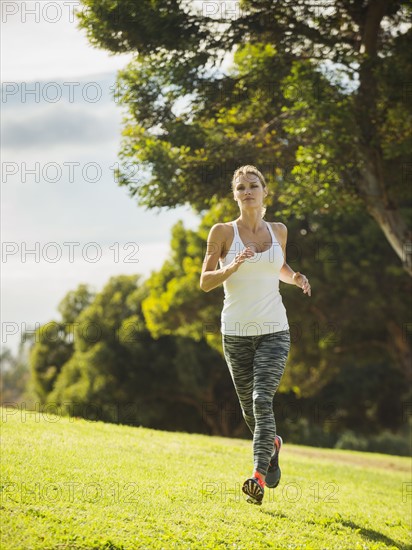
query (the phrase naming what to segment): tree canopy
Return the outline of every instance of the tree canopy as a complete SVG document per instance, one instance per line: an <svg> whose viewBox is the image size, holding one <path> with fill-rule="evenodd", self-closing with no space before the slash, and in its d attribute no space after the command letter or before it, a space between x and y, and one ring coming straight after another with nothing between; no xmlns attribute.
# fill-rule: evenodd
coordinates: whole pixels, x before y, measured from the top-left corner
<svg viewBox="0 0 412 550"><path fill-rule="evenodd" d="M412 63L409 53L412 45L411 6L407 0L333 0L329 1L263 0L242 0L231 11L227 2L196 3L179 0L143 0L138 3L119 0L83 0L80 22L93 45L114 52L135 52L135 59L119 75L119 86L115 96L127 106L121 155L125 167L118 176L140 203L152 207L169 207L189 203L201 213L226 196L234 169L243 164L255 164L263 171L275 193L272 210L285 216L303 217L306 212L316 210L347 212L360 206L375 220L407 271L412 274L410 165L412 107L409 101ZM148 168L149 178L135 178L133 166Z"/></svg>

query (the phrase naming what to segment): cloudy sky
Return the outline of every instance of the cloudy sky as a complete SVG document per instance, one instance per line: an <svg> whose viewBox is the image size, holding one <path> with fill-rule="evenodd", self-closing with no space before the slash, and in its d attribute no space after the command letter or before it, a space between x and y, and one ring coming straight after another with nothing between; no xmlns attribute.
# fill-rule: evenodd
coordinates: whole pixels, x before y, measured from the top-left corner
<svg viewBox="0 0 412 550"><path fill-rule="evenodd" d="M1 261L2 279L1 291L2 345L16 351L23 332L49 320L58 318L57 305L67 292L74 289L81 283L87 283L99 291L112 275L138 273L148 276L152 270L160 268L168 253L171 226L179 219L183 219L186 226L195 228L199 221L187 207L174 210L148 211L139 207L115 181L113 169L118 161L122 112L111 96L117 70L125 66L129 59L128 55L114 56L90 47L83 31L78 30L72 11L80 6L76 0L65 2L1 2L2 157L1 207L2 257ZM134 177L140 178L139 166L131 168Z"/></svg>

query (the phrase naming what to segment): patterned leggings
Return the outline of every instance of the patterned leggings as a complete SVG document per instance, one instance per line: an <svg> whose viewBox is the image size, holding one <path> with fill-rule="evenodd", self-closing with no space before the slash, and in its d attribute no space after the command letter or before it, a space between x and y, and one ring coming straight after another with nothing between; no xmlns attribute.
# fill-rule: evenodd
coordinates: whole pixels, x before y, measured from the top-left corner
<svg viewBox="0 0 412 550"><path fill-rule="evenodd" d="M273 399L284 371L290 347L290 333L288 329L278 332L256 336L245 336L223 335L222 338L224 355L237 393L244 418L253 436L253 445L254 467L260 474L266 475L272 453L274 449L274 439L276 435L276 425L273 410Z"/></svg>

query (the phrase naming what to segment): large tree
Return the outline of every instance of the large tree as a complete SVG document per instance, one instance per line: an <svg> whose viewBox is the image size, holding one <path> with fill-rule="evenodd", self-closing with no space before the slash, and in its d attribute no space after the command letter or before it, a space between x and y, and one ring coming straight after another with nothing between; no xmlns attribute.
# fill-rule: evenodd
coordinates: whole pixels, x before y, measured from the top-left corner
<svg viewBox="0 0 412 550"><path fill-rule="evenodd" d="M410 89L412 81L410 3L406 0L333 0L329 1L269 0L244 0L240 2L186 2L182 0L83 0L84 10L79 14L80 22L93 45L115 52L136 52L135 58L120 75L119 88L115 93L128 107L122 156L125 165L118 177L142 203L150 207L173 206L189 202L200 212L228 194L231 173L239 164L252 163L261 167L276 191L278 212L300 215L310 209L345 209L360 205L374 218L407 271L412 274L410 217L412 204L410 189L411 112ZM149 169L150 177L141 177L143 167Z"/></svg>

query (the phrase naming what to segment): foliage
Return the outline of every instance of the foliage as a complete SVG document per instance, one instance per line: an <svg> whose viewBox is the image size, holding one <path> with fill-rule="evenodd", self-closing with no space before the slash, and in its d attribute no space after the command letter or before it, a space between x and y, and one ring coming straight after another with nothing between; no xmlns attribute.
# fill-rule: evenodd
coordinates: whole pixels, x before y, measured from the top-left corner
<svg viewBox="0 0 412 550"><path fill-rule="evenodd" d="M81 284L75 291L70 291L63 299L57 307L62 316L61 321L50 321L37 329L34 338L35 345L31 349L29 358L31 369L33 385L33 389L40 401L45 402L55 383L63 366L71 356L73 352L77 317L91 302L94 296L93 292L85 285Z"/></svg>
<svg viewBox="0 0 412 550"><path fill-rule="evenodd" d="M384 431L377 436L371 437L361 436L349 430L344 432L339 438L335 446L338 449L349 449L372 452L392 454L400 456L410 456L411 452L410 438L408 432L410 429L403 434L394 434L388 431Z"/></svg>
<svg viewBox="0 0 412 550"><path fill-rule="evenodd" d="M60 323L55 321L51 321L43 325L36 330L35 339L35 343L30 352L30 361L33 384L34 391L42 403L46 402L47 396L52 389L61 371L63 366L71 356L73 352L73 344L70 340L66 332L66 327L64 323Z"/></svg>
<svg viewBox="0 0 412 550"><path fill-rule="evenodd" d="M410 3L405 0L391 0L387 2L336 0L329 2L262 1L246 0L236 3L238 13L229 13L224 2L214 2L215 16L203 2L200 7L179 0L144 0L139 5L139 19L133 3L120 0L83 0L85 8L80 15L80 22L93 44L113 52L128 51L136 54L129 66L120 72L117 96L127 108L121 156L128 168L121 171L119 179L141 203L150 207L173 206L189 203L201 212L226 196L226 187L235 168L243 164L256 164L275 187L285 215L305 215L313 209L328 208L340 213L360 206L374 218L408 272L412 274L412 257L403 249L411 237L412 198L408 186L411 144L412 110L407 98L412 74L410 52L412 36ZM149 169L149 181L131 176L130 164Z"/></svg>
<svg viewBox="0 0 412 550"><path fill-rule="evenodd" d="M196 231L185 230L182 222L178 222L172 230L171 247L171 255L158 272L152 274L147 282L148 296L143 303L143 310L148 328L153 336L157 337L161 334L171 334L191 337L198 341L203 338L216 349L221 350L220 321L220 312L219 307L223 298L223 289L213 294L206 294L199 289L199 281L203 258L205 251L205 242L201 237L202 230Z"/></svg>
<svg viewBox="0 0 412 550"><path fill-rule="evenodd" d="M112 277L102 291L92 296L83 284L74 292L69 292L58 307L64 320L45 324L39 328L31 353L31 367L35 391L44 405L61 407L66 414L85 416L91 411L98 418L108 421L143 425L172 430L179 429L215 433L229 433L234 429L236 420L230 419L221 422L217 413L211 414L208 407L234 394L222 357L201 338L196 341L184 334L178 336L158 335L154 338L147 329L141 306L148 297L148 290L137 275ZM179 237L177 229L174 235L178 243ZM180 261L176 253L174 261Z"/></svg>
<svg viewBox="0 0 412 550"><path fill-rule="evenodd" d="M63 323L74 324L80 314L93 300L95 295L89 287L84 284L80 284L76 290L68 292L67 294L59 304L57 309L61 315Z"/></svg>

